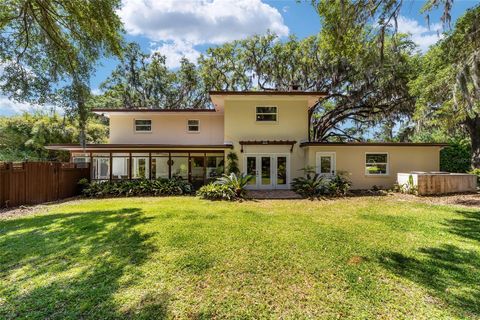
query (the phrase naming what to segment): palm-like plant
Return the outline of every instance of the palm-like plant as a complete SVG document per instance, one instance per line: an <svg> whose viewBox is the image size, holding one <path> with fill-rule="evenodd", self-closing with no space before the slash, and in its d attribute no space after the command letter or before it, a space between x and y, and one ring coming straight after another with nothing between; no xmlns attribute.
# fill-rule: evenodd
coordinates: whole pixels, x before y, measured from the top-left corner
<svg viewBox="0 0 480 320"><path fill-rule="evenodd" d="M237 175L233 173L228 174L230 175L224 174L214 182L214 184L225 185L233 190L237 198L242 198L245 196L246 190L245 188L249 182L253 179L253 176L246 174L241 174Z"/></svg>
<svg viewBox="0 0 480 320"><path fill-rule="evenodd" d="M291 186L294 191L299 194L303 197L312 199L322 194L324 190L325 186L325 178L321 175L313 172L307 169L308 170L304 170L306 173L304 177L300 177L293 179Z"/></svg>

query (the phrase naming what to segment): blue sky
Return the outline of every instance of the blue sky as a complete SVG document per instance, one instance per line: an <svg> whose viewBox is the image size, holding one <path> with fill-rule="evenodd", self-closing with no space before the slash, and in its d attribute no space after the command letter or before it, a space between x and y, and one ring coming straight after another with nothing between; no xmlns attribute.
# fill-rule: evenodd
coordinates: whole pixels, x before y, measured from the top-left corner
<svg viewBox="0 0 480 320"><path fill-rule="evenodd" d="M209 47L221 44L225 42L246 37L253 34L263 34L269 29L283 37L293 34L300 38L315 34L321 29L319 18L309 1L298 2L293 0L148 0L123 0L123 8L118 12L126 28L125 40L138 42L145 52L159 51L167 57L167 64L172 68L176 68L181 57L186 56L193 61ZM399 25L399 31L411 34L412 39L419 46L420 50L426 50L428 46L438 41L437 30L442 30L440 22L441 10L431 11L431 24L429 30L424 16L419 11L426 0L404 0ZM105 80L118 63L115 59L102 59L91 79L91 87L96 93L101 82ZM9 115L30 110L31 106L11 101L0 95L0 115ZM453 22L469 8L479 2L475 0L455 0L451 17Z"/></svg>

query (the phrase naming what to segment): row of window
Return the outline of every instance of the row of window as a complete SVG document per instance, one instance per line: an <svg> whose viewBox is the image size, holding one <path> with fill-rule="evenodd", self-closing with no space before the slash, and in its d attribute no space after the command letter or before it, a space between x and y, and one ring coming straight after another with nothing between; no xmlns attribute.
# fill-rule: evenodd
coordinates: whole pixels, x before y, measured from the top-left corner
<svg viewBox="0 0 480 320"><path fill-rule="evenodd" d="M133 153L124 153L119 152L115 153L93 153L91 158L89 154L84 154L80 153L72 154L73 162L78 163L92 162L92 179L105 180L110 179L110 170L112 179L130 179L148 179L169 178L178 177L188 180L190 171L190 176L192 180L210 181L221 175L224 171L224 158L223 154L209 153L170 153Z"/></svg>
<svg viewBox="0 0 480 320"><path fill-rule="evenodd" d="M147 133L152 131L152 120L144 119L135 119L135 132L142 132ZM199 120L195 120L189 119L186 124L187 132L192 133L196 133L200 132L200 122Z"/></svg>
<svg viewBox="0 0 480 320"><path fill-rule="evenodd" d="M276 106L257 106L256 109L256 122L276 122L278 114ZM135 119L135 132L152 132L152 120L146 119ZM186 124L187 132L192 133L196 133L200 132L200 121L196 119L188 119Z"/></svg>

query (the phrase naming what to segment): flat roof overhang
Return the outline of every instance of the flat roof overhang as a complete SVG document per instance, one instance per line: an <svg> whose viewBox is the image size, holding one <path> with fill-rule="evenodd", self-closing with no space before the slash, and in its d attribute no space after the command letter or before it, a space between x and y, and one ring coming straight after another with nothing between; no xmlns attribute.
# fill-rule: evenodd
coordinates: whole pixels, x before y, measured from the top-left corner
<svg viewBox="0 0 480 320"><path fill-rule="evenodd" d="M146 113L151 114L166 114L170 115L187 114L194 114L196 115L204 113L207 114L213 114L218 111L214 109L122 109L100 108L96 108L91 110L92 112L103 116L107 116L107 117L111 114L121 115L144 114Z"/></svg>
<svg viewBox="0 0 480 320"><path fill-rule="evenodd" d="M216 145L191 145L169 144L87 144L84 149L80 144L51 144L45 147L45 148L49 150L76 151L84 152L85 151L103 151L112 150L116 151L120 150L129 151L127 150L143 151L166 150L180 150L184 151L188 149L217 150L215 149L232 149L234 145L227 143L226 144Z"/></svg>
<svg viewBox="0 0 480 320"><path fill-rule="evenodd" d="M299 147L320 146L395 146L416 147L444 147L449 145L446 143L424 143L402 142L302 142Z"/></svg>
<svg viewBox="0 0 480 320"><path fill-rule="evenodd" d="M214 105L216 110L222 111L224 108L224 104L226 99L240 99L244 100L253 99L272 99L272 97L281 97L290 99L295 100L302 99L307 100L308 107L311 108L317 104L320 99L325 97L329 94L327 92L315 91L209 91L210 98Z"/></svg>

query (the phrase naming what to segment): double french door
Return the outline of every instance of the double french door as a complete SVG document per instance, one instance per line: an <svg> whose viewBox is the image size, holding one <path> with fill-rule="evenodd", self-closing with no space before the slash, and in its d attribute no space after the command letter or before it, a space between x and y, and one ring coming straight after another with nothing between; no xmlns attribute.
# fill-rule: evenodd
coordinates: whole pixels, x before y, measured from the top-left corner
<svg viewBox="0 0 480 320"><path fill-rule="evenodd" d="M288 189L290 184L290 159L288 154L247 154L244 157L244 172L254 177L253 178L248 185L248 189Z"/></svg>

